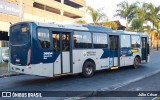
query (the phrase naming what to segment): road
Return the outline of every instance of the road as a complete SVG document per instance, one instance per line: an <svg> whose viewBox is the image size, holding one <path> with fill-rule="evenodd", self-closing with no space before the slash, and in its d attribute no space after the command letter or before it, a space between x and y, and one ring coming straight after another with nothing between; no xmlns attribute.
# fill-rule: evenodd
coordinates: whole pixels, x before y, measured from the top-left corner
<svg viewBox="0 0 160 100"><path fill-rule="evenodd" d="M0 91L95 91L100 90L98 91L105 90L115 90L118 88L120 88L138 80L140 80L153 74L160 72L160 64L159 66L160 60L160 52L154 51L152 51L151 54L151 58L149 63L141 65L138 69L132 69L129 67L120 68L120 69L111 71L105 70L94 73L96 74L91 78L85 78L81 77L78 75L74 75L66 76L55 78L49 78L36 76L28 75L24 75L8 77L0 78Z"/></svg>

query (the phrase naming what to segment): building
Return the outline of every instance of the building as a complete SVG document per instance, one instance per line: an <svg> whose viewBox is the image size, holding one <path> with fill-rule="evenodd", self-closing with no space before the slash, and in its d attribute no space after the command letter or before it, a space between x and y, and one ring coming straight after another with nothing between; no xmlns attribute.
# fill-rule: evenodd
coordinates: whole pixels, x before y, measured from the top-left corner
<svg viewBox="0 0 160 100"><path fill-rule="evenodd" d="M125 26L121 25L122 24L118 21L112 21L115 22L117 24L118 28L117 30L125 30L127 28Z"/></svg>
<svg viewBox="0 0 160 100"><path fill-rule="evenodd" d="M74 22L77 18L83 18L85 15L85 11L84 13L83 9L85 6L85 1L83 0L1 0L0 3L0 38L1 36L2 37L1 35L3 35L7 32L8 32L10 24L13 23L15 23L21 21L27 21L31 20L41 22L59 22L61 23L65 21L70 21ZM3 38L1 38L0 39L2 39L5 37L3 36Z"/></svg>
<svg viewBox="0 0 160 100"><path fill-rule="evenodd" d="M5 47L7 43L5 42L8 41L9 40L8 33L10 25L17 22L24 21L34 21L50 23L54 22L58 23L62 23L65 21L69 22L73 22L76 21L77 18L83 18L85 15L85 10L84 12L85 5L85 1L83 0L0 0L0 47ZM6 41L4 41L5 39Z"/></svg>

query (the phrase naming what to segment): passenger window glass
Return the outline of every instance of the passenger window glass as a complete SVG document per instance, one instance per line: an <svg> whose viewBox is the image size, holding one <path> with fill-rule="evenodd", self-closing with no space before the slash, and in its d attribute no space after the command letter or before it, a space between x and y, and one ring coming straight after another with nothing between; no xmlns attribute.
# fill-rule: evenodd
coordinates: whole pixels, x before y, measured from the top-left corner
<svg viewBox="0 0 160 100"><path fill-rule="evenodd" d="M50 41L49 34L49 30L44 28L38 28L38 39L40 44L43 49L49 49L50 47Z"/></svg>
<svg viewBox="0 0 160 100"><path fill-rule="evenodd" d="M55 32L52 33L53 43L53 48L54 52L59 52L60 50L60 34Z"/></svg>
<svg viewBox="0 0 160 100"><path fill-rule="evenodd" d="M127 48L131 47L131 44L130 35L121 35L121 48Z"/></svg>
<svg viewBox="0 0 160 100"><path fill-rule="evenodd" d="M62 33L62 51L69 51L70 49L70 40L69 36L71 36L67 33Z"/></svg>
<svg viewBox="0 0 160 100"><path fill-rule="evenodd" d="M93 33L93 44L94 48L107 48L108 47L107 38L107 34L103 33Z"/></svg>
<svg viewBox="0 0 160 100"><path fill-rule="evenodd" d="M75 34L73 36L74 40L74 47L77 48L91 48L92 46L91 33L89 32L81 32L77 31L73 33Z"/></svg>
<svg viewBox="0 0 160 100"><path fill-rule="evenodd" d="M131 44L132 48L140 48L140 36L132 36L132 46Z"/></svg>

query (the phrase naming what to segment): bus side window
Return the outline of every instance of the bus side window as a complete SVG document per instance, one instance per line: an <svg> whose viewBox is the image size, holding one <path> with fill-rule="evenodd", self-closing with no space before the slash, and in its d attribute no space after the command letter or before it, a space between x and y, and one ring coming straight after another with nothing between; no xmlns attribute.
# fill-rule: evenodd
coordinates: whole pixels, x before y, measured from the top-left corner
<svg viewBox="0 0 160 100"><path fill-rule="evenodd" d="M50 47L50 41L49 34L49 30L45 28L38 28L38 34L37 32L38 36L38 39L40 44L43 49L49 49Z"/></svg>
<svg viewBox="0 0 160 100"><path fill-rule="evenodd" d="M53 48L54 52L59 52L60 50L60 33L52 33L53 43Z"/></svg>
<svg viewBox="0 0 160 100"><path fill-rule="evenodd" d="M131 44L132 48L140 48L140 36L138 36L134 35L136 36L132 35L131 37L132 39Z"/></svg>
<svg viewBox="0 0 160 100"><path fill-rule="evenodd" d="M92 48L92 44L91 33L89 32L87 32L75 31L73 36L74 38L74 47L77 48Z"/></svg>

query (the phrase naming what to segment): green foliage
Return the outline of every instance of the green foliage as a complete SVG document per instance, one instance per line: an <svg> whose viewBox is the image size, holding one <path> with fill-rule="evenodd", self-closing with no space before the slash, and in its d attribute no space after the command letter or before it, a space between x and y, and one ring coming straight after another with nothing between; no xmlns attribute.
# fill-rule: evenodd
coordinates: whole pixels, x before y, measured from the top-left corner
<svg viewBox="0 0 160 100"><path fill-rule="evenodd" d="M107 18L106 14L103 12L102 13L103 9L104 8L101 8L97 10L93 9L93 8L88 6L87 9L87 10L89 13L91 17L94 24L97 23ZM105 20L105 21L106 21L107 20Z"/></svg>
<svg viewBox="0 0 160 100"><path fill-rule="evenodd" d="M112 22L105 22L99 23L100 25L109 27L113 29L113 30L117 30L118 28L117 24L118 23L114 22L110 21Z"/></svg>
<svg viewBox="0 0 160 100"><path fill-rule="evenodd" d="M137 32L139 32L143 31L143 24L144 20L140 19L133 19L131 25L134 30L135 28Z"/></svg>
<svg viewBox="0 0 160 100"><path fill-rule="evenodd" d="M128 1L124 1L120 2L118 5L117 4L118 10L116 10L116 14L113 16L117 16L121 18L126 19L127 23L126 22L126 27L128 27L128 22L129 24L134 17L135 17L135 13L136 9L138 6L138 2L137 2L130 4L129 5Z"/></svg>
<svg viewBox="0 0 160 100"><path fill-rule="evenodd" d="M159 25L158 24L160 21L160 6L155 7L152 3L145 3L146 13L147 11L146 16L147 14L146 19L153 23L153 28L155 26L158 30Z"/></svg>
<svg viewBox="0 0 160 100"><path fill-rule="evenodd" d="M84 20L78 20L74 23L85 24L86 24L86 21Z"/></svg>

